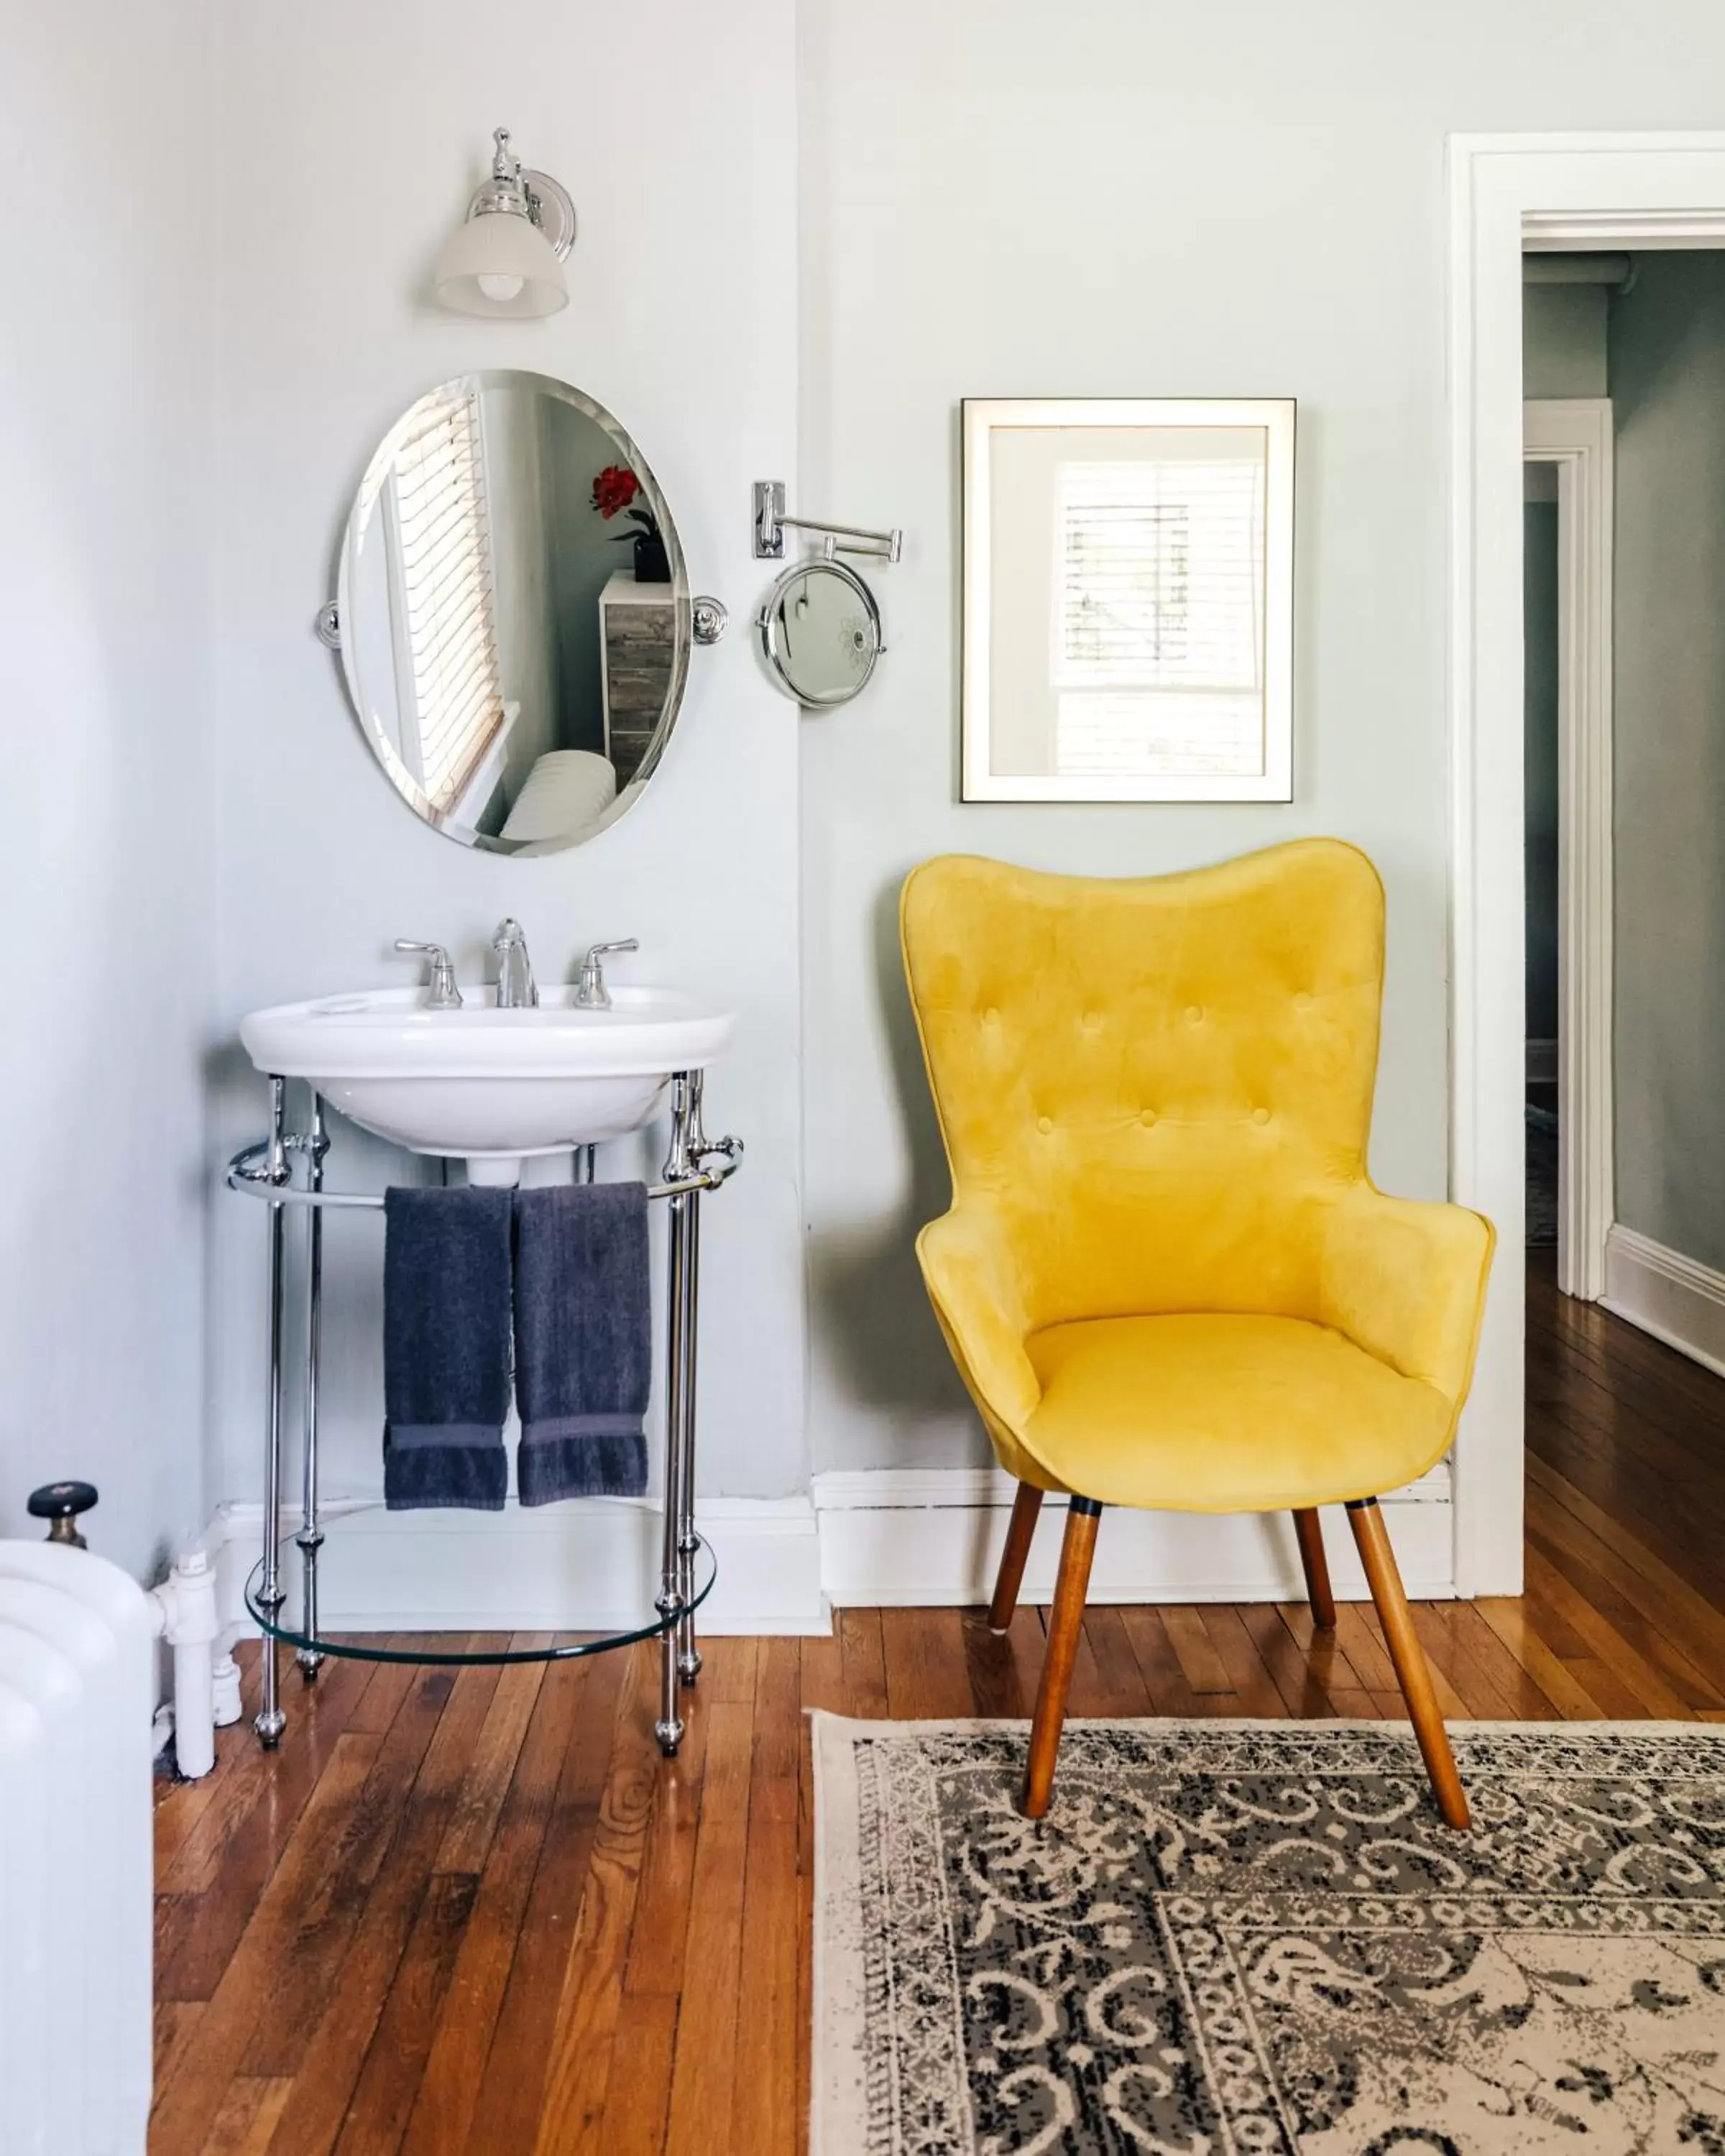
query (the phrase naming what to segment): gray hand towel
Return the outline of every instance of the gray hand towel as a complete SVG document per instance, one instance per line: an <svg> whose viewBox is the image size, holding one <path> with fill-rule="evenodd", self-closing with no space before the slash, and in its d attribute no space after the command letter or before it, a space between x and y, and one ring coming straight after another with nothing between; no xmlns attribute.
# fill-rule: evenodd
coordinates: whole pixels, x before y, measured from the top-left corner
<svg viewBox="0 0 1725 2156"><path fill-rule="evenodd" d="M549 1187L517 1191L516 1295L516 1390L523 1430L516 1469L520 1502L526 1506L590 1495L639 1495L645 1488L647 1466L643 1423L650 1391L651 1327L646 1186L630 1183Z"/></svg>
<svg viewBox="0 0 1725 2156"><path fill-rule="evenodd" d="M384 1474L386 1503L389 1510L453 1507L497 1510L505 1505L508 1465L501 1436L510 1397L511 1191L505 1188L391 1188L386 1194L384 1321Z"/></svg>

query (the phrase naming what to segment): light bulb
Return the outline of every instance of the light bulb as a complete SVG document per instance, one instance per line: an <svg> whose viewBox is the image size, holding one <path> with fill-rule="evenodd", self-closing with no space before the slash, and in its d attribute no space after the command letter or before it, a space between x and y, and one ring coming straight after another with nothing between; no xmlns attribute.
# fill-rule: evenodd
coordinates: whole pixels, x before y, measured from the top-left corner
<svg viewBox="0 0 1725 2156"><path fill-rule="evenodd" d="M496 303L505 303L516 298L522 290L525 280L518 275L484 273L478 275L476 281L480 290L486 298Z"/></svg>

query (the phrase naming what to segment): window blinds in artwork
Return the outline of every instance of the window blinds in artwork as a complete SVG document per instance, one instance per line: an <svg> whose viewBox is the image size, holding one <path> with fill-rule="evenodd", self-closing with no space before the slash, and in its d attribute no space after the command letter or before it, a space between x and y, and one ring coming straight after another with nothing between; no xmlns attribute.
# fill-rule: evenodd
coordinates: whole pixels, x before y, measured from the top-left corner
<svg viewBox="0 0 1725 2156"><path fill-rule="evenodd" d="M1051 670L1055 703L1053 762L1055 775L1248 774L1263 770L1264 526L1266 466L1261 456L1062 463L1058 469Z"/></svg>

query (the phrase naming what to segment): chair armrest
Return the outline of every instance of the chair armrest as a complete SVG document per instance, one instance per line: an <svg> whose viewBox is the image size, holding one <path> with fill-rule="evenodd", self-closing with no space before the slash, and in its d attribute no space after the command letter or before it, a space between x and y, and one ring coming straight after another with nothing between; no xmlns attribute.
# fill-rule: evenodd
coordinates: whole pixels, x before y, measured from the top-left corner
<svg viewBox="0 0 1725 2156"><path fill-rule="evenodd" d="M1022 1283L1005 1230L993 1212L973 1202L957 1207L923 1228L916 1246L925 1283L950 1348L978 1404L1015 1435L1040 1399L1040 1387L1024 1344L1029 1328Z"/></svg>
<svg viewBox="0 0 1725 2156"><path fill-rule="evenodd" d="M1486 1218L1459 1205L1397 1199L1362 1185L1335 1204L1325 1223L1319 1291L1325 1320L1360 1347L1404 1374L1430 1383L1459 1411L1471 1383L1496 1232Z"/></svg>

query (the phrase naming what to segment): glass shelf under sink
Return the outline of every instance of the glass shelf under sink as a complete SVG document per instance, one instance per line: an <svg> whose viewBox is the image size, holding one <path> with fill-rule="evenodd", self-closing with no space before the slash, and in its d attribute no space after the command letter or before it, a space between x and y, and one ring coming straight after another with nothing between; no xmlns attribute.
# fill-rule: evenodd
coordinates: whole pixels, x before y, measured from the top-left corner
<svg viewBox="0 0 1725 2156"><path fill-rule="evenodd" d="M244 1589L245 1609L263 1632L292 1649L337 1659L432 1666L499 1665L577 1660L661 1636L674 1630L682 1615L701 1606L714 1586L717 1567L711 1547L697 1536L691 1598L664 1614L651 1607L577 1635L547 1624L533 1626L452 1626L445 1623L419 1634L396 1626L373 1631L356 1629L369 1620L350 1615L336 1627L323 1616L314 1631L307 1629L297 1608L300 1597L295 1589L273 1618L259 1601L263 1559L252 1568ZM326 1519L318 1558L318 1596L322 1610L352 1611L366 1604L362 1585L375 1555L375 1545L360 1537L348 1543L342 1532L352 1523L374 1522L386 1510L382 1504L349 1509ZM297 1576L300 1553L295 1535L288 1534L279 1543L279 1564L285 1585ZM506 1640L502 1645L454 1646L441 1644L460 1631ZM546 1635L551 1644L524 1646L516 1643L528 1631ZM352 1566L352 1591L344 1593L346 1568Z"/></svg>

